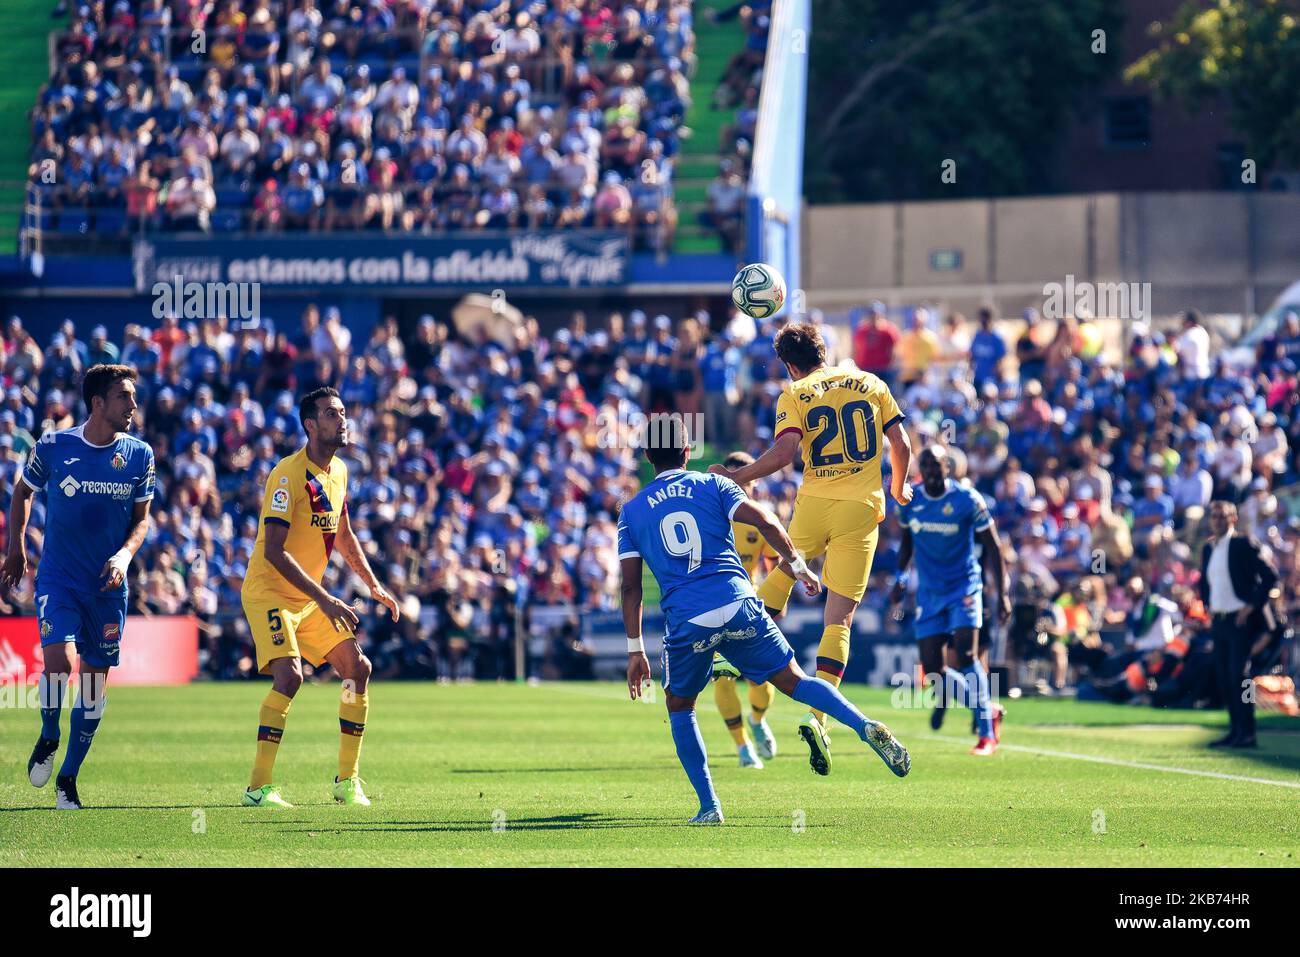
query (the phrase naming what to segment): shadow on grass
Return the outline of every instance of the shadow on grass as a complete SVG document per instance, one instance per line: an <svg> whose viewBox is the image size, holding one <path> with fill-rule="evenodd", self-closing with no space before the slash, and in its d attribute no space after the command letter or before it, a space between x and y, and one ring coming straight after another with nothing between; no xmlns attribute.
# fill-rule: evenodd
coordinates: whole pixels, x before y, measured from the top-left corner
<svg viewBox="0 0 1300 957"><path fill-rule="evenodd" d="M660 828L680 826L691 827L686 817L629 818L613 817L594 812L584 812L574 814L508 819L502 824L501 831L532 831ZM493 831L493 821L480 819L440 822L418 821L331 821L315 827L304 827L302 821L284 821L287 826L277 829L282 833L304 833L315 834L327 832L347 833L372 832L413 833L468 833ZM751 817L727 822L726 827L791 830L791 821L785 816ZM828 827L833 825L806 824L807 828ZM272 821L261 820L253 823L277 823Z"/></svg>
<svg viewBox="0 0 1300 957"><path fill-rule="evenodd" d="M676 766L666 761L659 764L600 767L544 767L522 768L451 768L451 774L485 774L572 773L634 771L661 771L666 768Z"/></svg>

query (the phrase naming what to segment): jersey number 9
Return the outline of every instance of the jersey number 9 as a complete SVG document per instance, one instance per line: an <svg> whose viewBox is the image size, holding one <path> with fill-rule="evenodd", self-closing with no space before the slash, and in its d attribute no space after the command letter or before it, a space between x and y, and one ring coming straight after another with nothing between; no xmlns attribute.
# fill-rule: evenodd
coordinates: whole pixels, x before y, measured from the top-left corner
<svg viewBox="0 0 1300 957"><path fill-rule="evenodd" d="M696 570L701 565L702 551L702 540L696 520L689 512L679 511L667 514L661 521L660 526L661 536L668 554L680 557L689 557L688 573Z"/></svg>

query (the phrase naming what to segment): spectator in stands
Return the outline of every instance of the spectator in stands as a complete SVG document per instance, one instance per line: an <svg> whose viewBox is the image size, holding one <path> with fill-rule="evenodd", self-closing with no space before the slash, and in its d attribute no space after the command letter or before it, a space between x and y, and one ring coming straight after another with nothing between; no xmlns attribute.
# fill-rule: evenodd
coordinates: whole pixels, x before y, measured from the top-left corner
<svg viewBox="0 0 1300 957"><path fill-rule="evenodd" d="M879 376L892 386L893 372L895 365L895 353L900 337L897 327L887 318L885 305L877 300L867 306L865 317L850 320L853 325L854 360L860 369Z"/></svg>

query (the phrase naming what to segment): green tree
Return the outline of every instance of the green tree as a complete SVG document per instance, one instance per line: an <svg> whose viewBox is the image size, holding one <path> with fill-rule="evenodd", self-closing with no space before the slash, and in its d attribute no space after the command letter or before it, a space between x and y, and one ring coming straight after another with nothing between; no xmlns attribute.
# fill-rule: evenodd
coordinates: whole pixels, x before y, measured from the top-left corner
<svg viewBox="0 0 1300 957"><path fill-rule="evenodd" d="M812 202L857 201L1020 194L1052 191L1055 162L1069 110L1120 71L1121 0L1071 0L1067 4L1036 0L814 0L804 189ZM946 159L954 161L955 182L941 179Z"/></svg>
<svg viewBox="0 0 1300 957"><path fill-rule="evenodd" d="M1179 9L1168 24L1152 23L1149 30L1160 44L1125 70L1126 80L1147 82L1155 94L1193 111L1214 100L1226 105L1231 126L1247 140L1248 154L1263 171L1278 165L1300 166L1300 5L1292 0L1219 0L1212 6L1189 2Z"/></svg>

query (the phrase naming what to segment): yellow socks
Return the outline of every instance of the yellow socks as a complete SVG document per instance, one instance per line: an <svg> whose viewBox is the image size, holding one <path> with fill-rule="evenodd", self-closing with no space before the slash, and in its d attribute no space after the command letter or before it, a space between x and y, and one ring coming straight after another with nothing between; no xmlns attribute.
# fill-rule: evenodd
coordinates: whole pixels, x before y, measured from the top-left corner
<svg viewBox="0 0 1300 957"><path fill-rule="evenodd" d="M785 574L779 567L773 569L766 577L757 590L757 595L765 607L775 612L784 612L788 603L795 581L792 577Z"/></svg>
<svg viewBox="0 0 1300 957"><path fill-rule="evenodd" d="M339 716L341 737L340 742L338 779L341 781L358 774L359 761L368 709L368 694L357 695L349 691L345 691L339 707Z"/></svg>
<svg viewBox="0 0 1300 957"><path fill-rule="evenodd" d="M287 714L292 703L292 699L272 689L267 695L260 707L256 755L249 787L253 790L260 788L272 782L272 771L287 719Z"/></svg>
<svg viewBox="0 0 1300 957"><path fill-rule="evenodd" d="M761 684L750 684L748 697L752 713L751 717L754 722L760 721L771 706L775 696L775 688L769 681Z"/></svg>
<svg viewBox="0 0 1300 957"><path fill-rule="evenodd" d="M739 748L748 742L742 719L742 707L736 688L736 681L731 678L720 678L714 682L716 705L735 743Z"/></svg>
<svg viewBox="0 0 1300 957"><path fill-rule="evenodd" d="M825 626L818 650L816 676L825 680L838 689L841 682L848 657L849 645L849 629L846 625L833 624ZM825 716L821 711L812 710L819 722L825 723Z"/></svg>

